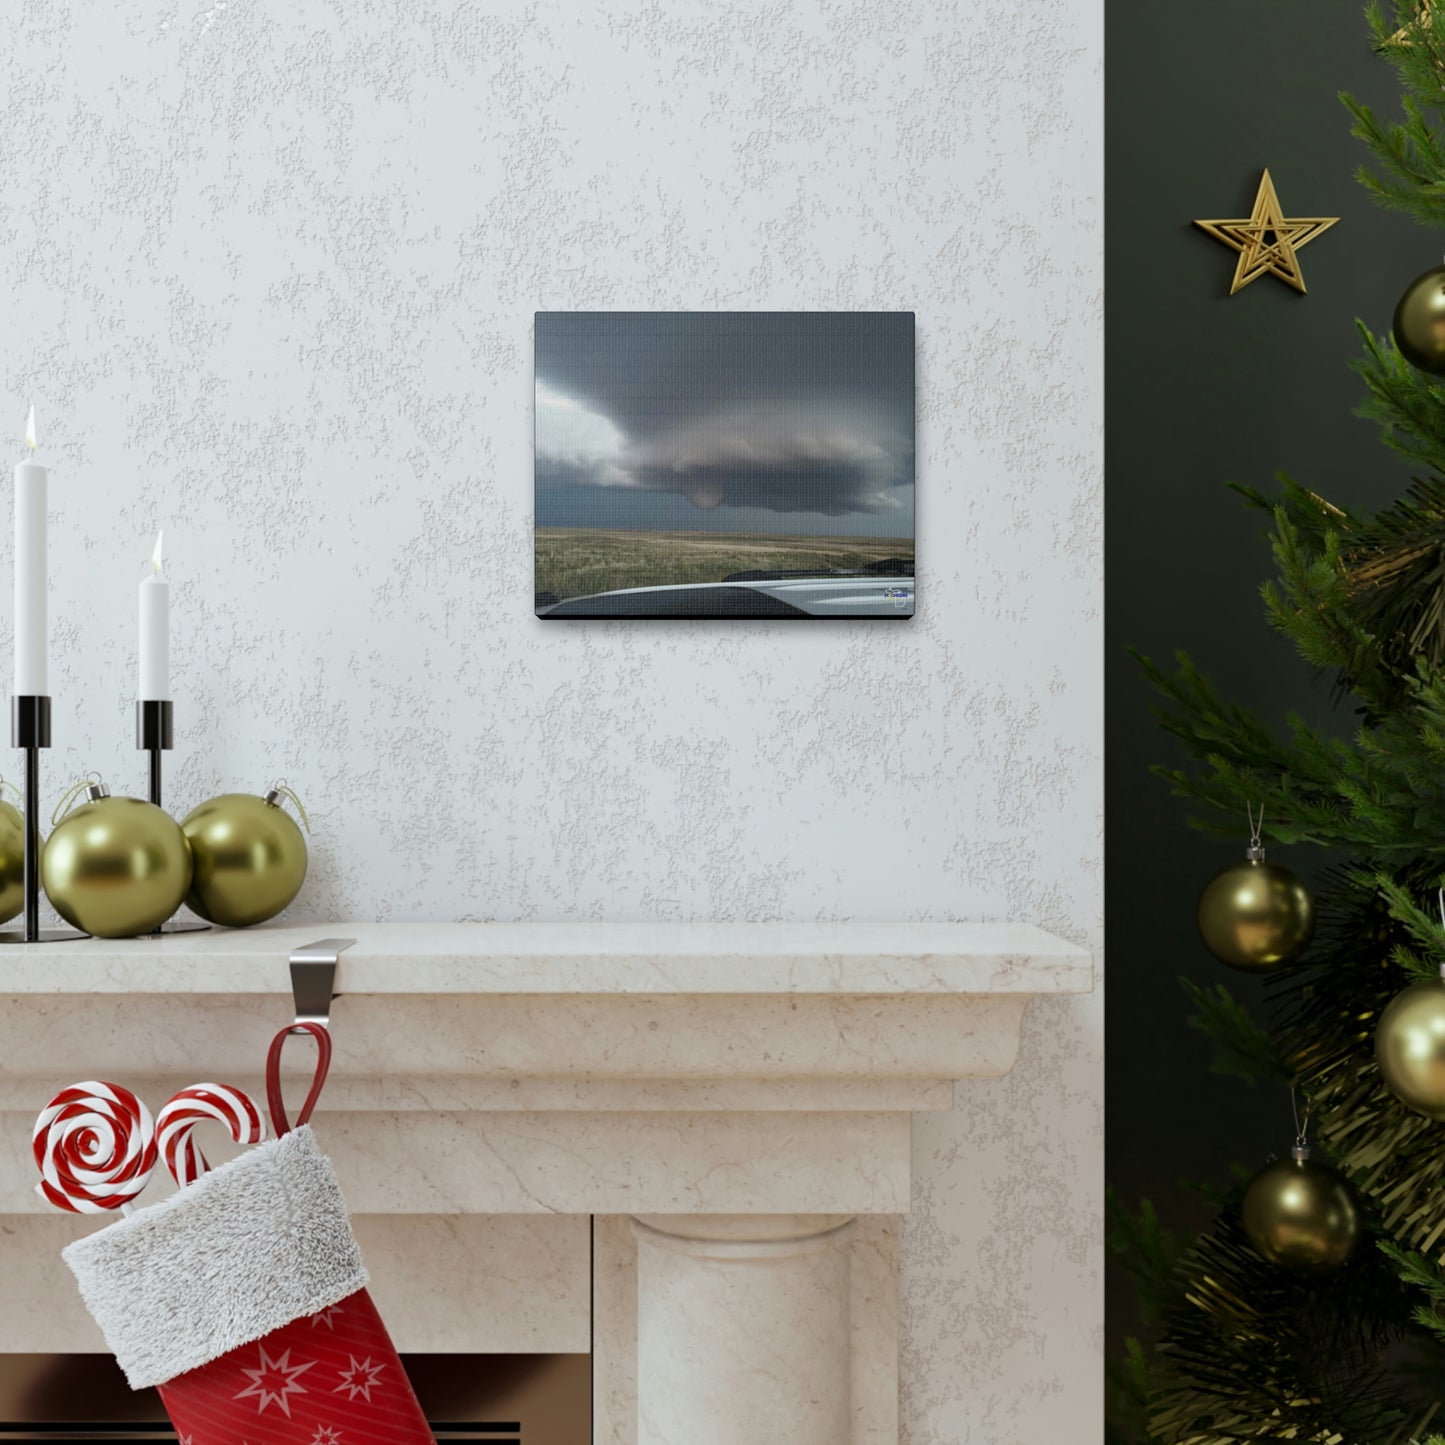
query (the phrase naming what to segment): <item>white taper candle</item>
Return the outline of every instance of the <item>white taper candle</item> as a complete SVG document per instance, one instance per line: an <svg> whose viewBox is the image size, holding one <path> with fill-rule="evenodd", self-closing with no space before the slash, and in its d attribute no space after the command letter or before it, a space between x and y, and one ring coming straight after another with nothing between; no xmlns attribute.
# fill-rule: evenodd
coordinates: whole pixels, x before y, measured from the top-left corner
<svg viewBox="0 0 1445 1445"><path fill-rule="evenodd" d="M14 692L18 695L42 696L48 693L47 642L47 469L32 460L36 444L34 406L27 417L26 443L31 455L14 468L15 501L14 608L15 648Z"/></svg>
<svg viewBox="0 0 1445 1445"><path fill-rule="evenodd" d="M169 585L162 570L162 533L158 533L151 561L151 571L139 583L139 675L137 698L143 701L170 700L169 653Z"/></svg>

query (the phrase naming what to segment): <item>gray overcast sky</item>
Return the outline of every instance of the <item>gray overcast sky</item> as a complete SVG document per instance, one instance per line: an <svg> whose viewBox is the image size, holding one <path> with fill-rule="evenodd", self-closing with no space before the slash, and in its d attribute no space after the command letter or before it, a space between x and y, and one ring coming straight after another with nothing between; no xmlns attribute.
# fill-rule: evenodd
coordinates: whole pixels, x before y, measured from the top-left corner
<svg viewBox="0 0 1445 1445"><path fill-rule="evenodd" d="M913 317L911 313L543 313L536 314L537 521L541 524L912 537L913 530Z"/></svg>

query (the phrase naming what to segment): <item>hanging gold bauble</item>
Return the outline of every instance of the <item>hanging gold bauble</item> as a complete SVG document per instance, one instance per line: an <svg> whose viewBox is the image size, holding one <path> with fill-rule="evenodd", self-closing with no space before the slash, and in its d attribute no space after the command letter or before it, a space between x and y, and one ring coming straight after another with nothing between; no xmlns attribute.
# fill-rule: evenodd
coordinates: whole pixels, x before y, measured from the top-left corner
<svg viewBox="0 0 1445 1445"><path fill-rule="evenodd" d="M1376 1058L1383 1081L1402 1102L1420 1113L1436 1119L1445 1119L1445 981L1427 981L1414 984L1397 995L1382 1012L1376 1031L1375 1046Z"/></svg>
<svg viewBox="0 0 1445 1445"><path fill-rule="evenodd" d="M1276 1160L1259 1171L1248 1184L1242 1206L1242 1224L1253 1246L1267 1260L1286 1269L1320 1273L1337 1267L1350 1258L1362 1236L1358 1206L1347 1181L1334 1169L1309 1157L1308 1147L1297 1146L1289 1159Z"/></svg>
<svg viewBox="0 0 1445 1445"><path fill-rule="evenodd" d="M178 824L160 808L139 799L110 796L104 784L89 784L85 803L60 813L41 855L41 881L47 897L58 913L73 927L99 937L132 937L152 931L174 914L190 886L192 867L190 850Z"/></svg>
<svg viewBox="0 0 1445 1445"><path fill-rule="evenodd" d="M308 848L300 828L279 803L289 796L306 818L293 792L279 786L263 797L252 794L219 795L193 810L181 824L194 856L194 875L187 903L202 919L228 927L248 927L276 916L294 900L306 877Z"/></svg>
<svg viewBox="0 0 1445 1445"><path fill-rule="evenodd" d="M1445 266L1436 266L1418 276L1407 288L1398 302L1393 319L1393 335L1400 352L1411 365L1430 374L1445 374Z"/></svg>
<svg viewBox="0 0 1445 1445"><path fill-rule="evenodd" d="M0 798L0 923L15 917L22 911L24 901L24 824L19 810L7 800Z"/></svg>
<svg viewBox="0 0 1445 1445"><path fill-rule="evenodd" d="M1313 936L1314 912L1312 897L1297 876L1287 868L1265 861L1263 848L1256 845L1249 849L1245 861L1225 867L1207 883L1199 899L1197 918L1203 941L1217 959L1246 972L1265 972L1291 964L1301 956Z"/></svg>

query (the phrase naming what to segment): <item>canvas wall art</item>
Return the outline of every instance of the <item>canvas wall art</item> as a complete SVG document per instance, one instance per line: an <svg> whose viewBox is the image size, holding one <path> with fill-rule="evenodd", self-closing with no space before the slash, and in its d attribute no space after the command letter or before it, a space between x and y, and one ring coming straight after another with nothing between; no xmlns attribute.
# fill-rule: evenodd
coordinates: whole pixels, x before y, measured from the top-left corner
<svg viewBox="0 0 1445 1445"><path fill-rule="evenodd" d="M914 320L912 312L649 313L541 311L535 318L535 608L543 618L910 618L914 612Z"/></svg>

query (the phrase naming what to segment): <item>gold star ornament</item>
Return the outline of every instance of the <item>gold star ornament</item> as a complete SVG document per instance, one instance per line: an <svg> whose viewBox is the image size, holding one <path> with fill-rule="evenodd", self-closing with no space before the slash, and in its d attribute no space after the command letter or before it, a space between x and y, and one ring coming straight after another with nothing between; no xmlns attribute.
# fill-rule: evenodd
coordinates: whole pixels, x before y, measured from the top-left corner
<svg viewBox="0 0 1445 1445"><path fill-rule="evenodd" d="M1274 275L1304 295L1306 291L1297 252L1336 223L1340 218L1285 218L1267 168L1263 173L1251 214L1248 218L1197 220L1193 223L1239 254L1229 295L1234 295L1261 276Z"/></svg>

